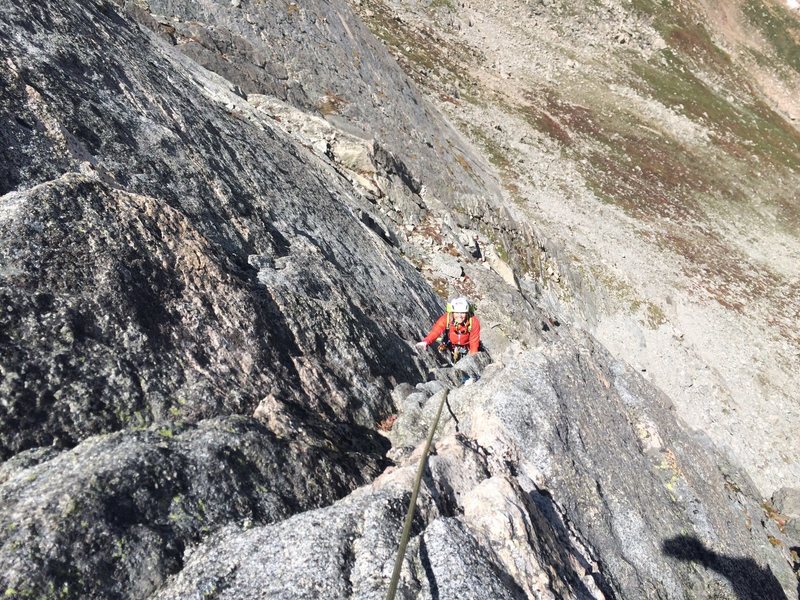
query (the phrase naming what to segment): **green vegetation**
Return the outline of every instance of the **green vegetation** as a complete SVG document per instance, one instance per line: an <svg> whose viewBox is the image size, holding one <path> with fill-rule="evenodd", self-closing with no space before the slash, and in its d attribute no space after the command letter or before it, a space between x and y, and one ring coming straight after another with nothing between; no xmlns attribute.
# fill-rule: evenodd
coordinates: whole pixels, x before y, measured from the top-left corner
<svg viewBox="0 0 800 600"><path fill-rule="evenodd" d="M800 72L800 25L787 11L784 7L770 5L760 0L748 0L744 5L744 13L753 24L758 28L771 44L780 58L781 58L796 71Z"/></svg>
<svg viewBox="0 0 800 600"><path fill-rule="evenodd" d="M445 8L452 12L456 12L456 7L453 0L431 0L430 8L434 9Z"/></svg>
<svg viewBox="0 0 800 600"><path fill-rule="evenodd" d="M620 206L637 218L667 217L682 220L698 209L683 191L687 189L702 190L708 187L695 160L668 138L643 126L636 115L624 114L611 117L603 114L601 107L591 108L564 101L549 90L542 99L529 94L531 104L522 110L522 116L532 125L562 145L565 152L579 164L590 188L602 199Z"/></svg>
<svg viewBox="0 0 800 600"><path fill-rule="evenodd" d="M507 263L511 260L511 258L504 244L499 242L494 243L494 248L497 254L500 259Z"/></svg>
<svg viewBox="0 0 800 600"><path fill-rule="evenodd" d="M119 560L123 559L126 555L124 543L123 539L117 537L114 541L115 545L115 549L112 553L112 558Z"/></svg>
<svg viewBox="0 0 800 600"><path fill-rule="evenodd" d="M389 8L382 2L365 2L363 6L369 9L371 13L362 15L369 29L389 47L408 75L422 86L430 87L430 77L436 77L446 86L458 86L461 90L461 99L471 103L477 103L478 99L466 92L471 88L470 78L464 68L460 66L454 57L469 57L470 51L467 47L454 44L435 36L431 30L414 28L394 17ZM455 11L453 0L432 0L431 9L446 8ZM445 95L441 99L456 102L455 98ZM443 50L447 46L448 54Z"/></svg>
<svg viewBox="0 0 800 600"><path fill-rule="evenodd" d="M666 50L662 53L660 62L641 63L632 65L634 73L639 76L641 91L650 93L668 106L681 105L687 114L699 120L708 120L712 122L726 122L737 117L728 101L720 98L691 72L690 68L671 50Z"/></svg>
<svg viewBox="0 0 800 600"><path fill-rule="evenodd" d="M760 101L736 104L721 91L722 85L731 90L749 91L749 86L734 70L730 57L716 45L702 23L693 15L676 9L671 2L648 0L634 0L634 9L653 17L653 25L671 46L658 59L633 67L641 91L648 93L668 106L681 106L682 112L695 121L709 124L714 132L714 142L726 152L740 159L751 160L753 155L765 159L777 166L796 166L800 161L800 135L781 117ZM800 26L783 7L768 5L761 0L746 0L744 13L772 44L777 54L796 70L800 72ZM755 60L760 64L781 70L768 56L754 52ZM719 87L711 88L705 80L719 82ZM706 77L697 77L701 71Z"/></svg>
<svg viewBox="0 0 800 600"><path fill-rule="evenodd" d="M672 2L668 0L657 2L653 0L633 0L634 10L652 17L652 25L661 35L673 50L681 54L686 59L698 64L703 64L720 71L728 70L732 63L730 57L725 51L715 44L704 24L697 14L692 14L676 8Z"/></svg>
<svg viewBox="0 0 800 600"><path fill-rule="evenodd" d="M181 522L187 519L188 515L185 507L184 506L184 499L182 495L178 494L173 497L170 506L170 510L168 516L169 521L174 523Z"/></svg>
<svg viewBox="0 0 800 600"><path fill-rule="evenodd" d="M667 322L666 316L663 311L658 305L649 302L646 304L645 317L647 325L652 329L656 329Z"/></svg>
<svg viewBox="0 0 800 600"><path fill-rule="evenodd" d="M466 124L466 126L472 138L481 146L489 160L492 164L504 173L510 171L513 165L503 148L483 131L480 128Z"/></svg>
<svg viewBox="0 0 800 600"><path fill-rule="evenodd" d="M145 418L140 410L136 410L133 414L134 423L133 428L144 428L147 426L147 422Z"/></svg>
<svg viewBox="0 0 800 600"><path fill-rule="evenodd" d="M519 109L522 116L534 127L559 143L567 154L581 165L588 184L600 198L620 206L637 218L664 217L684 221L699 213L697 197L714 190L716 197L735 201L742 200L741 193L731 188L730 179L718 174L718 163L710 156L704 157L687 149L668 136L653 130L637 115L603 110L603 106L583 106L563 100L552 90L528 95L529 105ZM645 97L651 97L707 128L712 142L729 161L746 163L754 170L762 168L765 161L777 167L792 168L800 163L800 135L783 119L758 99L740 107L699 79L684 62L668 49L657 60L633 65L632 70L637 77L628 84ZM792 211L791 203L784 202L786 211Z"/></svg>
<svg viewBox="0 0 800 600"><path fill-rule="evenodd" d="M712 128L714 142L726 152L739 159L750 160L753 155L764 158L774 165L793 167L800 163L800 134L761 101L755 100L751 104L735 106L730 98L724 98L693 74L685 63L669 50L663 53L666 65L653 63L633 65L633 70L639 77L639 81L633 83L644 93L650 94L667 106L679 106L684 113L695 121L705 123Z"/></svg>
<svg viewBox="0 0 800 600"><path fill-rule="evenodd" d="M4 591L3 598L34 599L41 600L53 598L53 596L44 595L40 592L28 587L15 588L9 587Z"/></svg>
<svg viewBox="0 0 800 600"><path fill-rule="evenodd" d="M665 32L665 37L670 46L680 51L688 57L702 57L709 63L723 69L731 66L731 58L727 53L714 43L708 32L702 23L678 24L667 25Z"/></svg>
<svg viewBox="0 0 800 600"><path fill-rule="evenodd" d="M708 78L668 49L647 62L632 65L633 76L626 84L645 98L651 98L707 130L710 145L698 142L698 147L689 147L656 128L639 113L615 106L604 106L588 95L583 105L553 89L527 94L529 105L516 109L527 122L559 144L564 154L575 162L589 187L599 199L618 206L638 220L671 225L646 234L657 244L688 259L686 276L702 285L712 297L732 310L742 311L749 300L769 294L775 282L773 275L750 264L745 256L731 249L719 235L701 226L708 211L735 217L753 209L737 179L758 179L764 170L779 171L800 165L800 135L788 123L752 94L752 100L744 100L747 88L738 87L735 78ZM790 198L775 194L768 199L779 211L782 226L789 230L800 224L800 210ZM657 306L642 306L642 316L649 327L658 327L666 318ZM737 92L738 99L725 92L725 87Z"/></svg>

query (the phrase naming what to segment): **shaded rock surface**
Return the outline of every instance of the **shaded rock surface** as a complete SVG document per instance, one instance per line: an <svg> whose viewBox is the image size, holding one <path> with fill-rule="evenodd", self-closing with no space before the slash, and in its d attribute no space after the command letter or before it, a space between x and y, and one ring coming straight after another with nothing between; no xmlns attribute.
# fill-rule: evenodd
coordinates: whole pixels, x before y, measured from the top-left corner
<svg viewBox="0 0 800 600"><path fill-rule="evenodd" d="M370 429L391 410L390 389L396 381L420 379L420 369L406 340L416 340L438 304L434 293L392 244L364 224L352 186L248 105L232 85L172 50L103 1L84 4L3 4L0 108L10 119L0 133L3 160L0 175L0 302L1 392L0 456L10 459L3 465L2 591L7 596L56 594L71 598L145 597L183 564L183 549L229 521L270 522L311 507L326 505L376 475L388 445ZM231 431L225 440L199 433L216 427ZM155 423L153 434L134 432ZM86 440L75 451L57 452Z"/></svg>
<svg viewBox="0 0 800 600"><path fill-rule="evenodd" d="M237 83L237 92L259 105L259 96L270 95L310 115L304 119L310 125L320 116L342 131L334 137L311 135L311 144L315 151L347 164L353 136L375 146L373 163L379 167L380 174L351 171L347 174L370 196L378 196L377 211L399 228L412 230L418 239L453 249L459 247L457 228L480 228L486 245L498 244L511 254L515 268L536 269L540 244L537 232L502 197L499 180L482 153L425 101L420 91L385 48L384 41L376 38L345 0L299 4L280 2L243 2L234 7L208 0L190 3L172 0L137 1L123 0L119 3L140 23L164 35L171 44L211 70ZM247 81L254 67L263 75L271 70L270 64L286 65L287 81L279 78L265 88ZM418 214L416 193L435 213L434 219ZM443 238L437 234L431 221L444 218L450 222ZM252 59L251 46L267 57L267 63ZM393 16L382 11L381 18L395 20ZM413 257L418 249L403 247ZM286 113L283 109L276 115L280 121ZM287 120L297 130L297 119ZM531 284L531 293L538 293L537 285ZM221 44L213 40L221 37L227 40ZM184 36L177 32L189 28ZM198 55L197 46L205 48Z"/></svg>
<svg viewBox="0 0 800 600"><path fill-rule="evenodd" d="M2 583L8 597L46 597L48 593L77 598L145 598L161 584L165 573L179 569L186 549L222 524L278 522L293 513L329 503L381 471L381 441L349 430L354 443L348 449L338 438L307 421L308 432L292 439L280 438L252 418L228 417L205 420L196 427L115 433L94 437L75 448L35 464L21 464L23 455L5 463L0 471L0 501L5 510L0 514Z"/></svg>
<svg viewBox="0 0 800 600"><path fill-rule="evenodd" d="M397 64L356 15L348 3L342 0L299 4L280 1L244 2L232 9L228 3L211 1L149 0L144 3L126 0L121 4L143 23L166 36L181 52L234 83L246 94L266 94L278 97L303 110L323 115L333 123L357 135L377 138L392 154L405 156L417 181L425 181L435 195L445 198L454 195L483 195L488 179L470 176L472 171L488 174L488 165L475 154L459 134L434 113ZM441 167L433 172L426 167L434 160Z"/></svg>

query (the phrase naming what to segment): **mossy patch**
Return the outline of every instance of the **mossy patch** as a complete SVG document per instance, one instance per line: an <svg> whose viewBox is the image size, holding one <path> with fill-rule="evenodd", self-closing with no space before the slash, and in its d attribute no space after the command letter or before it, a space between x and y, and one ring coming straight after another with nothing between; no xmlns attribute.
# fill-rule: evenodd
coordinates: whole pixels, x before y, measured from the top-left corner
<svg viewBox="0 0 800 600"><path fill-rule="evenodd" d="M714 43L710 35L702 23L695 22L690 24L669 25L665 29L665 36L669 46L688 56L705 58L708 63L723 69L731 66L732 61L729 55Z"/></svg>
<svg viewBox="0 0 800 600"><path fill-rule="evenodd" d="M446 279L439 277L440 278L435 278L430 282L432 287L434 291L438 296L444 300L448 300L450 296L449 291L448 283Z"/></svg>
<svg viewBox="0 0 800 600"><path fill-rule="evenodd" d="M589 266L589 272L592 277L602 288L608 294L627 307L632 315L636 315L650 329L656 329L667 322L666 316L660 306L641 298L633 286L612 273L597 266Z"/></svg>
<svg viewBox="0 0 800 600"><path fill-rule="evenodd" d="M657 305L651 302L642 302L637 299L632 302L630 308L632 313L642 313L641 315L645 323L649 328L654 330L667 322L666 316L661 308Z"/></svg>
<svg viewBox="0 0 800 600"><path fill-rule="evenodd" d="M687 190L702 191L709 187L693 158L680 148L675 141L654 131L637 121L636 115L628 114L614 118L602 114L601 109L568 102L550 91L542 95L528 94L531 104L521 109L522 116L532 125L563 145L567 155L575 160L588 185L600 198L623 208L633 216L642 219L662 217L684 220L698 210Z"/></svg>
<svg viewBox="0 0 800 600"><path fill-rule="evenodd" d="M524 96L531 103L520 109L521 115L532 126L567 147L572 146L575 141L574 136L578 134L591 137L599 136L602 132L602 126L598 121L597 117L590 108L563 99L553 90L546 90L538 93L529 92Z"/></svg>
<svg viewBox="0 0 800 600"><path fill-rule="evenodd" d="M509 156L510 151L504 149L480 128L468 125L467 127L472 139L478 143L484 151L491 164L503 172L507 172L511 170L513 163Z"/></svg>
<svg viewBox="0 0 800 600"><path fill-rule="evenodd" d="M431 0L430 7L433 9L446 9L452 12L456 12L456 6L454 0Z"/></svg>

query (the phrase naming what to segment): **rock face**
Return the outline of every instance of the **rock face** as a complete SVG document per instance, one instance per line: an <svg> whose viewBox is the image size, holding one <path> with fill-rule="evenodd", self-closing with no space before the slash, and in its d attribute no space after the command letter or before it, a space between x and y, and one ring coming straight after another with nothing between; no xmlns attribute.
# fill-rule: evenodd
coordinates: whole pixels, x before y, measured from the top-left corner
<svg viewBox="0 0 800 600"><path fill-rule="evenodd" d="M434 113L397 64L344 0L298 4L275 1L244 2L233 8L227 4L210 0L187 2L180 0L121 0L121 4L136 18L159 33L179 50L203 66L233 82L246 94L268 94L306 111L323 115L333 123L363 137L374 137L393 154L404 157L418 180L423 179L436 196L484 195L487 182L488 164L474 154L458 133ZM440 166L435 172L427 168L433 161ZM470 173L481 173L485 176L473 177Z"/></svg>
<svg viewBox="0 0 800 600"><path fill-rule="evenodd" d="M326 504L380 472L380 444L352 430L352 438L360 440L360 449L307 422L308 433L293 439L280 438L250 417L227 417L202 421L197 427L103 434L56 456L31 451L4 463L0 475L1 523L3 530L3 587L7 596L20 597L121 598L147 598L162 582L165 574L181 568L185 550L221 525L274 522L300 511ZM335 441L337 452L329 450Z"/></svg>
<svg viewBox="0 0 800 600"><path fill-rule="evenodd" d="M698 0L667 3L653 0L586 2L502 0L494 3L405 0L362 0L352 4L433 103L483 151L497 169L505 205L512 209L515 221L535 225L537 247L508 240L504 248L522 286L529 275L551 314L589 330L613 352L637 367L672 398L683 420L706 433L746 468L765 498L781 487L800 487L797 433L800 422L797 317L800 312L800 246L797 190L800 186L800 75L797 14L774 2L732 0L723 4ZM528 264L513 258L524 253L533 254Z"/></svg>
<svg viewBox="0 0 800 600"><path fill-rule="evenodd" d="M779 510L794 511L791 488L775 496L778 507L759 503L753 484L701 434L687 433L664 395L587 335L560 323L538 280L518 269L542 258L537 237L512 206L503 208L489 165L431 107L344 2L64 2L8 0L0 11L0 361L0 596L70 599L384 597L422 440L443 397L449 403L428 468L401 580L401 598L785 598L795 593L796 536ZM464 359L454 368L413 348L449 295L477 299L487 353ZM537 270L562 277L553 261Z"/></svg>
<svg viewBox="0 0 800 600"><path fill-rule="evenodd" d="M389 412L387 381L413 377L414 367L406 342L423 329L435 298L412 268L356 218L349 184L333 176L267 122L257 128L227 113L250 108L245 101L232 110L212 99L235 102L235 97L189 62L180 64L155 41L118 15L109 5L96 5L92 14L65 7L51 7L30 13L11 4L4 20L4 110L15 119L5 131L2 236L3 279L4 409L1 455L56 441L69 445L90 434L169 419L196 420L222 414L252 414L259 402L269 394L325 414L334 421L354 419L368 426ZM86 37L57 39L56 16ZM108 56L100 42L115 39L115 51ZM390 322L381 313L396 315Z"/></svg>
<svg viewBox="0 0 800 600"><path fill-rule="evenodd" d="M332 502L377 473L388 445L370 429L391 411L391 384L421 377L406 340L417 339L436 307L435 295L393 245L364 224L363 203L349 183L282 132L233 91L234 87L169 49L105 2L84 5L4 4L0 38L3 50L1 111L10 118L2 131L0 257L2 412L0 455L9 459L3 492L2 587L7 596L58 593L65 597L145 597L181 564L183 548L224 523L248 518L261 522ZM228 429L235 440L183 433L172 446L163 438L194 425ZM75 454L52 455L89 437L116 431L118 437L93 438ZM210 425L208 419L227 418L237 425ZM53 445L52 451L25 450Z"/></svg>
<svg viewBox="0 0 800 600"><path fill-rule="evenodd" d="M453 390L447 399L453 415L445 418L425 482L397 597L486 598L788 598L796 592L797 581L787 559L790 541L774 521L765 520L751 483L720 456L706 438L682 430L668 401L629 367L614 360L587 335L570 335L565 329L533 351L510 350L475 383ZM182 572L156 596L161 599L198 597L211 592L221 598L384 598L417 456L335 505L295 516L279 524L250 529L228 528L199 547ZM418 412L403 412L392 430L402 429L404 419L420 419ZM426 408L439 402L441 392L423 394ZM396 444L413 442L414 438L397 439ZM768 539L784 550L775 551Z"/></svg>

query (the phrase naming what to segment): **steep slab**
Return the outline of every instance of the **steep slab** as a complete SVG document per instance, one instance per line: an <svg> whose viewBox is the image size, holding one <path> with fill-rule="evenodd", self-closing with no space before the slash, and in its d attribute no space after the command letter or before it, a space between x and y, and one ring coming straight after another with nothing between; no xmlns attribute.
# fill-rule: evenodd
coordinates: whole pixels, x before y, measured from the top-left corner
<svg viewBox="0 0 800 600"><path fill-rule="evenodd" d="M6 59L0 67L4 92L1 106L10 126L2 130L3 166L0 238L4 411L0 456L52 442L68 446L91 434L167 420L196 420L220 414L252 414L263 400L315 411L331 420L371 425L391 411L386 383L418 377L406 339L416 339L435 307L435 296L394 247L365 226L350 184L293 142L218 78L181 56L105 3L30 5L22 2L4 4L0 38Z"/></svg>

